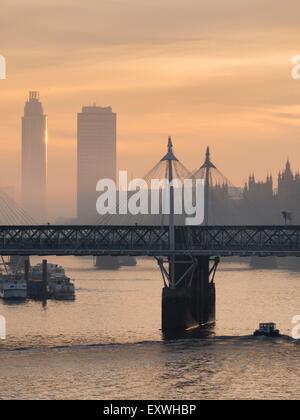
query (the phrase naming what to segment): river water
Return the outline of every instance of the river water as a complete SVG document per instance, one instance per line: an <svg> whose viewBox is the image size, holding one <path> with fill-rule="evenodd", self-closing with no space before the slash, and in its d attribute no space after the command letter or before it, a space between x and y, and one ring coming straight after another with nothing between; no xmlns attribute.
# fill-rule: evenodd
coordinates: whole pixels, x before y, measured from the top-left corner
<svg viewBox="0 0 300 420"><path fill-rule="evenodd" d="M31 301L21 304L6 304L0 301L0 315L5 316L7 323L7 339L0 342L0 398L27 399L209 399L300 398L300 346L297 341L285 337L278 339L255 339L251 335L260 322L275 321L284 335L291 336L293 316L300 314L300 273L281 270L250 270L245 263L222 263L216 277L217 299L217 323L212 335L204 339L194 337L165 341L160 330L162 280L154 260L140 259L137 268L124 268L118 271L96 271L91 258L64 257L48 259L64 266L68 275L75 280L77 297L75 302L59 302L49 301L45 307L40 303Z"/></svg>

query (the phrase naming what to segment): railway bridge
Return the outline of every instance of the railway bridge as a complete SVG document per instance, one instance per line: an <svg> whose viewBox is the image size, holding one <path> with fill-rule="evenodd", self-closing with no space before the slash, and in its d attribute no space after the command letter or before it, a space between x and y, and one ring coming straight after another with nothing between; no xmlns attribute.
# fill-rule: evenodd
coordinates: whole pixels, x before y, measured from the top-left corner
<svg viewBox="0 0 300 420"><path fill-rule="evenodd" d="M0 256L30 256L34 255L45 256L55 255L60 256L72 255L79 256L91 255L96 256L150 256L156 258L161 271L164 283L162 298L162 328L164 332L178 332L194 326L204 326L215 322L215 285L214 280L220 257L241 256L275 256L279 257L292 256L300 257L300 226L174 226L174 233L170 236L169 226L141 226L57 225L36 226L20 225L18 226L0 226Z"/></svg>

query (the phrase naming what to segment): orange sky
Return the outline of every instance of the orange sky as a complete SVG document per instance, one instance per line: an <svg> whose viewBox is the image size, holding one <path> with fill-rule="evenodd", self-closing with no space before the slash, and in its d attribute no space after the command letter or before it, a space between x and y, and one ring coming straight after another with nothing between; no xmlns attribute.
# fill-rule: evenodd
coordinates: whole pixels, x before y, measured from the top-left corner
<svg viewBox="0 0 300 420"><path fill-rule="evenodd" d="M291 78L291 57L300 54L300 0L209 0L86 0L2 0L0 19L0 53L7 59L7 80L0 82L0 185L19 185L20 165L20 119L29 90L39 90L44 107L49 119L49 203L51 216L71 215L75 212L76 152L76 114L84 104L111 105L118 116L118 160L120 169L128 169L134 176L141 176L151 168L164 152L167 136L173 135L177 155L191 170L201 165L207 143L211 146L214 161L223 173L237 185L242 185L252 170L261 178L271 171L275 176L289 156L295 169L300 167L300 82Z"/></svg>

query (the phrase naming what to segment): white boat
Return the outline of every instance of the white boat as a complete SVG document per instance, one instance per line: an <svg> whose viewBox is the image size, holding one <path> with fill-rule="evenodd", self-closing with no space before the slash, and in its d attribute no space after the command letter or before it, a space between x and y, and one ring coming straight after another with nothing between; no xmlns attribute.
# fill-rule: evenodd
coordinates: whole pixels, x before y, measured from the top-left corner
<svg viewBox="0 0 300 420"><path fill-rule="evenodd" d="M19 274L0 274L0 298L7 300L27 300L27 285L25 280L23 276Z"/></svg>
<svg viewBox="0 0 300 420"><path fill-rule="evenodd" d="M59 300L75 300L75 287L70 278L69 278L63 274L55 273L57 274L52 274L48 279L48 294L50 299Z"/></svg>

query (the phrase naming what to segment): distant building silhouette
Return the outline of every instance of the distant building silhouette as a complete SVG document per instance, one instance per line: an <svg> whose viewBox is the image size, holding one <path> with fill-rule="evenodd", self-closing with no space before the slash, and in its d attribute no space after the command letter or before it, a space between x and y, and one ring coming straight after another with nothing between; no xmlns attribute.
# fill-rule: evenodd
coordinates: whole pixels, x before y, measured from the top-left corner
<svg viewBox="0 0 300 420"><path fill-rule="evenodd" d="M46 222L46 199L47 177L47 116L44 114L42 105L40 101L38 92L29 92L29 98L25 104L24 113L22 120L22 206L30 216L38 222Z"/></svg>
<svg viewBox="0 0 300 420"><path fill-rule="evenodd" d="M248 182L245 186L244 191L244 201L242 211L242 218L244 223L271 224L273 223L278 224L282 224L282 213L287 212L293 214L293 221L300 222L300 177L299 173L293 174L290 162L288 159L284 170L278 174L278 186L275 190L272 176L267 176L266 181L256 181L255 176L251 175Z"/></svg>
<svg viewBox="0 0 300 420"><path fill-rule="evenodd" d="M260 201L265 201L269 200L273 198L273 180L272 176L267 176L266 180L265 182L261 181L257 182L254 175L251 175L249 178L248 185L247 183L244 190L244 194L249 200Z"/></svg>
<svg viewBox="0 0 300 420"><path fill-rule="evenodd" d="M229 181L223 176L217 177L219 170L215 167L211 170L212 175L216 176L216 181L211 176L208 208L209 214L209 224L223 225L234 224L265 225L280 224L284 224L283 214L289 214L289 224L294 223L300 223L300 176L299 172L294 174L291 167L290 161L288 160L284 170L278 174L278 183L276 187L272 176L268 174L264 181L258 181L253 173L250 175L248 181L245 185L243 191L231 185ZM204 172L199 174L204 178Z"/></svg>
<svg viewBox="0 0 300 420"><path fill-rule="evenodd" d="M116 176L116 115L110 107L103 108L94 105L82 107L82 112L78 113L77 164L77 215L79 223L91 223L97 220L96 203L97 198L96 187L97 182L101 179L107 178L115 180Z"/></svg>
<svg viewBox="0 0 300 420"><path fill-rule="evenodd" d="M293 206L295 197L300 198L299 193L300 195L300 176L298 171L294 176L292 171L290 162L288 160L284 171L279 173L278 178L278 198L281 203L285 203Z"/></svg>

